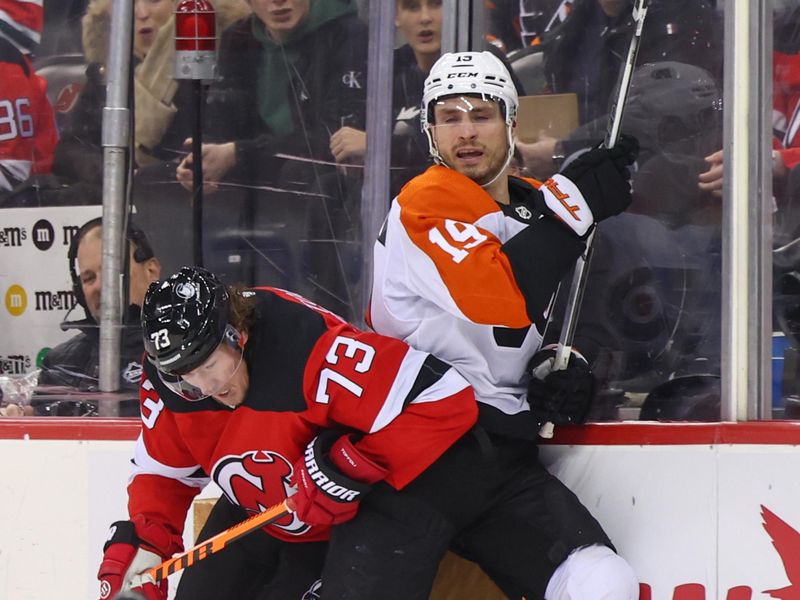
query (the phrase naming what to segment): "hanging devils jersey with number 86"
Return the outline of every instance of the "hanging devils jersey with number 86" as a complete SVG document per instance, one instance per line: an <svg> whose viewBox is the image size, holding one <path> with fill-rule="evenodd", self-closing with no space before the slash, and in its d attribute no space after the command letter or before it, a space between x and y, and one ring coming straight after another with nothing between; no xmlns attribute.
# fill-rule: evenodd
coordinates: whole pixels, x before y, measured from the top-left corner
<svg viewBox="0 0 800 600"><path fill-rule="evenodd" d="M480 407L482 425L489 430L518 437L535 438L539 423L522 415L530 412L526 396L528 380L527 364L539 348L550 302L558 284L584 249L584 244L577 234L553 216L540 214L534 205L534 196L539 194L539 181L509 177L510 205L501 205L473 180L447 167L434 166L408 183L393 202L374 250L374 276L369 318L371 326L379 333L396 337L455 366L473 387Z"/></svg>
<svg viewBox="0 0 800 600"><path fill-rule="evenodd" d="M53 110L46 96L46 82L34 73L29 59L7 40L0 37L0 190L11 190L33 174L49 172L52 165L53 153L58 140Z"/></svg>
<svg viewBox="0 0 800 600"><path fill-rule="evenodd" d="M358 330L333 314L289 292L267 288L253 291L257 302L255 322L249 329L242 367L248 369L249 383L246 399L234 410L208 398L193 403L176 395L162 383L154 366L146 361L141 386L142 433L136 444L133 475L129 488L129 513L165 527L172 535L172 547L159 549L167 556L180 548L180 536L191 499L213 478L230 501L255 514L288 498L294 467L309 442L321 431L331 429L354 433L358 451L389 471L385 481L396 489L403 488L473 426L478 413L472 390L458 372L434 357L394 339ZM271 535L287 541L313 541L327 539L330 527L308 525L292 514L266 528Z"/></svg>

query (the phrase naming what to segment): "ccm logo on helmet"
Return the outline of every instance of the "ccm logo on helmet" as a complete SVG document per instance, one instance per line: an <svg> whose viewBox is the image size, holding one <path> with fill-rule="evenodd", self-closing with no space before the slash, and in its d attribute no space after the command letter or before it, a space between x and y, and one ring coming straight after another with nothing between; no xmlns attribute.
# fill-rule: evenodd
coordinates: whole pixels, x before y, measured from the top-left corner
<svg viewBox="0 0 800 600"><path fill-rule="evenodd" d="M448 79L452 78L473 77L478 77L478 72L459 72L455 73L449 73L447 76Z"/></svg>
<svg viewBox="0 0 800 600"><path fill-rule="evenodd" d="M331 481L325 474L320 471L314 456L314 448L309 444L304 453L304 459L306 468L312 480L316 482L317 486L324 491L330 496L339 499L344 502L348 502L353 501L361 495L361 492L344 487Z"/></svg>

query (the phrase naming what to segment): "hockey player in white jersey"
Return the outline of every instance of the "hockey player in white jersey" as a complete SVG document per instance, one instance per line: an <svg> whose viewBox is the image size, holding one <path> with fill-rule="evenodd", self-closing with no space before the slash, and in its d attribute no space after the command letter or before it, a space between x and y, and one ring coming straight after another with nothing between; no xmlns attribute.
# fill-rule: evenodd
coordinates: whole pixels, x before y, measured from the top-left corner
<svg viewBox="0 0 800 600"><path fill-rule="evenodd" d="M536 436L542 422L579 423L585 419L593 389L593 375L581 355L573 354L566 370L532 378L532 371L553 356L552 350L540 350L543 329L556 287L584 249L584 240L597 222L626 210L631 201L628 167L636 158L639 143L624 136L612 150L598 145L546 182L509 176L518 98L505 66L489 52L443 54L426 78L421 119L436 165L409 182L394 200L375 249L373 286L369 317L376 331L399 338L454 365L474 387L480 408L480 426L475 435L450 449L435 466L405 490L391 517L415 542L414 557L393 555L390 548L372 548L357 572L368 573L386 560L376 598L425 599L433 576L425 560L434 561L448 547L479 564L510 599L638 599L638 582L629 564L617 554L603 529L568 488L545 470L537 458ZM333 535L342 535L370 523L347 524Z"/></svg>

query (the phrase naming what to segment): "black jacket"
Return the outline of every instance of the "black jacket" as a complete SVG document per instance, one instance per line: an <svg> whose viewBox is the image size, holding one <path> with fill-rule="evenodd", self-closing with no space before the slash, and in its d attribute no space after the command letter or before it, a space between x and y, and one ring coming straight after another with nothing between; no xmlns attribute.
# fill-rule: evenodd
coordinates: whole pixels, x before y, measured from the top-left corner
<svg viewBox="0 0 800 600"><path fill-rule="evenodd" d="M365 129L367 34L366 25L354 14L346 14L322 25L294 44L294 48L299 50L295 65L286 64L290 92L287 98L295 130L290 135L280 135L272 131L259 115L258 96L258 75L264 48L253 32L255 15L238 22L225 31L222 38L218 64L221 77L210 92L207 118L209 141L236 141L237 166L232 176L249 182L272 181L281 164L274 161L274 155L280 153L333 162L329 147L330 136L344 125Z"/></svg>
<svg viewBox="0 0 800 600"><path fill-rule="evenodd" d="M99 327L93 319L87 318L80 321L69 321L61 325L65 329L75 329L80 332L68 340L51 349L43 359L38 384L43 385L64 386L71 387L83 392L98 392L99 360ZM131 304L121 334L120 363L120 392L130 395L131 401L123 401L120 407L121 416L138 416L138 389L142 371L142 363L144 350L139 322L140 308ZM37 410L42 414L56 414L37 405ZM44 400L38 404L45 404Z"/></svg>
<svg viewBox="0 0 800 600"><path fill-rule="evenodd" d="M86 81L76 105L72 110L55 151L53 173L68 182L83 182L102 188L103 168L102 127L103 112L106 100L106 80L102 65L98 63L90 63L86 70ZM191 85L187 80L180 80L173 102L178 109L175 117L165 133L159 146L149 151L152 155L162 160L174 160L178 155L177 150L182 148L183 141L192 135L192 118L194 109L193 105Z"/></svg>
<svg viewBox="0 0 800 600"><path fill-rule="evenodd" d="M391 180L391 196L394 197L399 191L403 184L433 164L429 156L428 143L420 124L420 111L426 74L418 66L413 51L409 45L404 45L394 51L393 96L392 112L394 119L391 152L392 175Z"/></svg>
<svg viewBox="0 0 800 600"><path fill-rule="evenodd" d="M575 92L578 96L580 122L584 123L607 113L610 96L614 93L619 72L626 57L634 26L630 9L626 8L618 18L605 17L596 0L577 0L568 19L544 36L543 43L545 77L550 92L557 93ZM707 0L653 0L648 10L636 65L669 60L691 64L704 68L717 78L721 76L722 53L721 36L721 19Z"/></svg>

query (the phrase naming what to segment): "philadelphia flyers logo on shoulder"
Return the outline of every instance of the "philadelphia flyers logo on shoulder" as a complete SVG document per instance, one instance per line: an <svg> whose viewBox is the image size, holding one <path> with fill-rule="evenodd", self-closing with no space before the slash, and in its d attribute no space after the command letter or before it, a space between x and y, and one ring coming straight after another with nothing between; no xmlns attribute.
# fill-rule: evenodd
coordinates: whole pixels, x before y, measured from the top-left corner
<svg viewBox="0 0 800 600"><path fill-rule="evenodd" d="M266 450L254 450L238 455L228 455L217 461L212 470L211 476L231 502L254 514L259 513L274 505L286 500L291 489L290 482L293 471L291 462L279 453ZM310 526L298 519L293 512L268 526L275 527L291 535L302 535L308 531Z"/></svg>

